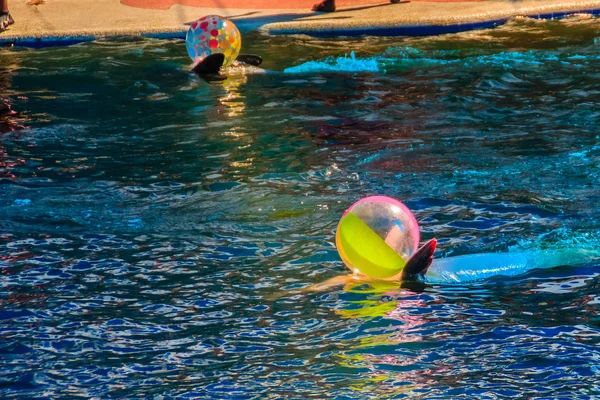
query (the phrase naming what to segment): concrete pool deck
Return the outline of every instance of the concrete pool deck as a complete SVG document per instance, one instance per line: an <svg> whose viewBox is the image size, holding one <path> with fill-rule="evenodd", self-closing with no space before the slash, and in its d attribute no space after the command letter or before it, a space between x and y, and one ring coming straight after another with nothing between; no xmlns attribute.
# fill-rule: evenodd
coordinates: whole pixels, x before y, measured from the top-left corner
<svg viewBox="0 0 600 400"><path fill-rule="evenodd" d="M141 35L166 38L185 37L188 28L187 24L201 16L209 14L219 14L232 18L243 33L256 30L269 34L306 34L316 36L381 35L424 35L456 32L491 27L501 24L514 17L523 16L538 18L558 18L577 13L600 14L600 0L532 0L436 1L414 0L410 3L392 4L384 0L347 0L338 2L338 10L334 13L316 13L307 8L295 8L291 9L198 7L171 3L170 8L140 8L127 5L118 0L49 0L37 5L30 5L22 1L9 0L10 11L17 22L0 35L0 44L10 44L32 46L67 44L104 37L127 35ZM225 4L219 0L189 0L184 4Z"/></svg>

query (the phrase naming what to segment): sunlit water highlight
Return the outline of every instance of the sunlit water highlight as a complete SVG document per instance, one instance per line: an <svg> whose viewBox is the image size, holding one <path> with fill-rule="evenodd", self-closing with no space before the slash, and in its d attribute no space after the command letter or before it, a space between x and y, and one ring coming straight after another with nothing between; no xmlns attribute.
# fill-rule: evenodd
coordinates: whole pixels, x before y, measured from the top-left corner
<svg viewBox="0 0 600 400"><path fill-rule="evenodd" d="M573 19L547 22L520 21L492 30L428 38L365 38L348 40L247 36L244 51L265 56L264 70L237 68L226 79L208 82L188 73L189 63L182 40L111 40L50 49L4 49L0 51L0 92L20 114L11 122L27 127L0 135L0 397L5 398L340 398L587 398L599 394L600 292L597 261L456 285L357 284L308 294L300 290L345 272L333 245L337 219L353 201L370 194L384 194L404 200L420 221L423 239L439 238L438 257L478 253L576 248L591 252L598 250L600 152L599 113L600 31L596 20Z"/></svg>

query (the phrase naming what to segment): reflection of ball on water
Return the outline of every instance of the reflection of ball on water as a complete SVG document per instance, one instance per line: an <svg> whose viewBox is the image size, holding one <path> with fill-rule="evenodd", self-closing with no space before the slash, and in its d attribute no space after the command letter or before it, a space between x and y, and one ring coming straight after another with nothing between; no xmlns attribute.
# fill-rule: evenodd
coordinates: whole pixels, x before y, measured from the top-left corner
<svg viewBox="0 0 600 400"><path fill-rule="evenodd" d="M229 20L223 17L216 15L209 15L201 18L192 23L186 35L186 48L189 55L195 64L211 54L219 53L223 53L225 57L223 66L228 65L236 59L241 49L241 34L235 25Z"/></svg>
<svg viewBox="0 0 600 400"><path fill-rule="evenodd" d="M408 259L418 247L420 238L418 223L409 209L402 203L392 198L384 196L374 196L362 199L351 206L343 215L337 227L336 242L337 249L346 266L355 273L359 272L372 278L385 278L390 277L400 272Z"/></svg>

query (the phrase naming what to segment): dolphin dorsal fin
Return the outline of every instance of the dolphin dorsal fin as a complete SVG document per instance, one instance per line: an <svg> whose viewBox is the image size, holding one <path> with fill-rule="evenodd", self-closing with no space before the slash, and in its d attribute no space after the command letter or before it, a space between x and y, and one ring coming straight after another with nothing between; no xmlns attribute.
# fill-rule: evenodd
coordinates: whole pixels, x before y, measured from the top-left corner
<svg viewBox="0 0 600 400"><path fill-rule="evenodd" d="M433 260L434 254L437 244L437 239L431 239L418 249L407 262L402 271L401 278L402 281L409 280L415 280L422 279L425 275Z"/></svg>

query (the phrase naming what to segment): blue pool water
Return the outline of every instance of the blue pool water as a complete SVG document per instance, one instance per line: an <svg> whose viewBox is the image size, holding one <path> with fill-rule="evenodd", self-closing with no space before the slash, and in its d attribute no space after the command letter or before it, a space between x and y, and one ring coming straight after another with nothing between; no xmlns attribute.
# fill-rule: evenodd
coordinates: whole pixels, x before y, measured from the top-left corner
<svg viewBox="0 0 600 400"><path fill-rule="evenodd" d="M438 257L478 253L570 248L598 250L600 185L600 28L596 20L580 18L560 21L517 21L497 29L428 38L357 38L343 40L247 35L245 51L265 56L264 70L231 70L226 80L206 81L188 73L189 63L182 40L124 39L103 40L62 48L0 50L0 95L19 113L0 124L0 398L363 398L590 398L600 395L600 263L596 260L504 278L448 285L359 284L306 293L300 290L346 272L334 248L334 231L340 215L354 200L377 193L404 200L419 220L423 239L439 238Z"/></svg>

